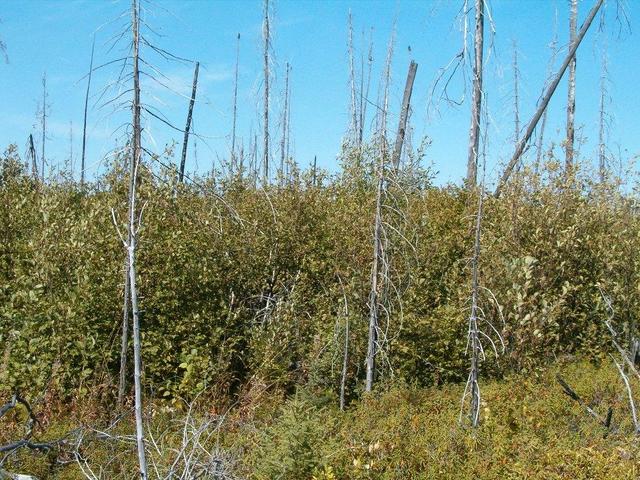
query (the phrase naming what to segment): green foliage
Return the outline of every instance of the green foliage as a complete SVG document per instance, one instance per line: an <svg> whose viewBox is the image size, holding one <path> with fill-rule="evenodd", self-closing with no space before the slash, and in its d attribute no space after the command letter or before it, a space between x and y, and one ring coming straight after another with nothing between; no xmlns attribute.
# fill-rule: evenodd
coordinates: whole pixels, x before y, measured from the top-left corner
<svg viewBox="0 0 640 480"><path fill-rule="evenodd" d="M145 387L149 392L168 401L188 400L207 388L231 400L263 388L290 393L300 386L316 391L339 392L346 318L350 325L347 397L353 401L361 392L366 341L374 193L372 150L345 153L345 172L314 185L307 173L286 184L261 189L240 180L199 179L197 185L176 185L144 172L140 188L141 204L145 206L139 245L138 266ZM110 218L113 207L122 230L126 213L126 175L119 158L95 184L82 192L71 182L43 184L26 177L15 149L9 149L2 159L0 189L0 389L39 393L45 389L61 399L90 393L112 399L117 384L125 254ZM486 317L505 334L506 354L482 364L482 375L500 377L515 371L533 372L559 356L574 352L598 359L609 349L603 323L606 313L601 291L613 299L617 326L627 334L636 330L635 316L640 304L637 251L640 246L640 229L631 194L621 194L615 184L594 184L585 175L567 180L550 167L542 178L524 170L500 198L486 201L480 264L482 284L499 302L483 305ZM379 362L381 379L393 377L423 387L466 379L465 341L471 243L471 219L476 202L471 193L457 187L430 187L427 171L401 171L386 188L387 221L393 224L388 238L393 284L383 285L392 298L385 320L385 348Z"/></svg>

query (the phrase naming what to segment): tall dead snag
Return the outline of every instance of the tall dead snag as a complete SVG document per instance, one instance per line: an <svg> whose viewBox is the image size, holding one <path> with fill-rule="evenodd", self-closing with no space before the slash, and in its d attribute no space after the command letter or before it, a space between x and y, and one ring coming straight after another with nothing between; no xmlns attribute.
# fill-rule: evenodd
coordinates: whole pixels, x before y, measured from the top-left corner
<svg viewBox="0 0 640 480"><path fill-rule="evenodd" d="M269 0L264 0L264 16L263 29L264 51L264 62L263 69L264 77L263 134L263 183L267 184L269 180L269 104L269 90L270 70L269 59L270 37L269 2Z"/></svg>
<svg viewBox="0 0 640 480"><path fill-rule="evenodd" d="M538 123L566 70L593 21L604 0L597 0L582 26L574 42L572 43L560 69L547 89L533 117L530 121L524 135L517 144L515 151L500 179L495 191L495 196L499 197L514 168L524 151Z"/></svg>
<svg viewBox="0 0 640 480"><path fill-rule="evenodd" d="M356 77L354 53L353 34L353 22L351 10L349 10L348 19L348 44L349 66L350 97L351 123L350 128L351 138L355 137L359 129L358 122L358 110L356 100Z"/></svg>
<svg viewBox="0 0 640 480"><path fill-rule="evenodd" d="M136 280L136 272L135 259L137 236L136 221L136 192L138 167L141 159L141 131L140 116L141 112L139 70L139 6L137 0L132 0L133 69L133 94L132 115L133 133L131 145L130 181L129 194L128 231L128 267L131 308L133 320L134 374L135 408L136 436L140 473L142 479L147 480L147 466L144 442L144 435L141 375L142 371L140 326Z"/></svg>
<svg viewBox="0 0 640 480"><path fill-rule="evenodd" d="M95 37L94 37L92 45L91 57L90 62L90 69L89 69L87 86L85 94L84 112L83 125L82 148L81 158L81 162L80 183L81 187L84 187L85 179L85 167L86 143L87 123L87 119L88 103L93 69L93 65L95 45Z"/></svg>
<svg viewBox="0 0 640 480"><path fill-rule="evenodd" d="M366 88L364 88L364 55L361 61L362 67L360 89L360 112L358 138L358 147L361 148L363 142L364 130L364 126L366 119L366 112L370 87L373 58L373 43L372 38L370 38L367 63L368 63ZM369 37L373 37L371 33Z"/></svg>
<svg viewBox="0 0 640 480"><path fill-rule="evenodd" d="M39 179L38 178L38 173L37 156L34 144L33 135L30 133L28 141L28 151L31 162L32 175L35 180Z"/></svg>
<svg viewBox="0 0 640 480"><path fill-rule="evenodd" d="M398 129L395 144L393 156L393 165L396 170L399 168L403 144L404 142L406 129L410 106L410 101L417 69L417 64L413 59L410 63L404 92L402 105Z"/></svg>
<svg viewBox="0 0 640 480"><path fill-rule="evenodd" d="M373 248L373 257L372 268L370 277L369 310L369 319L368 344L366 362L366 378L365 391L369 392L372 390L375 377L376 365L376 356L378 352L378 337L380 284L379 280L383 253L382 242L382 200L384 184L384 159L385 155L384 148L381 148L380 155L380 159L377 166L377 176L376 201L374 223Z"/></svg>
<svg viewBox="0 0 640 480"><path fill-rule="evenodd" d="M479 195L477 215L476 219L472 266L471 309L468 328L468 341L467 346L470 350L470 370L467 385L470 391L470 403L469 416L472 426L477 427L479 420L480 398L480 391L478 381L478 365L482 347L480 341L480 335L478 325L479 307L478 303L479 289L479 268L481 241L481 228L483 209L483 192L481 191Z"/></svg>
<svg viewBox="0 0 640 480"><path fill-rule="evenodd" d="M608 93L607 90L607 64L606 51L603 49L602 58L600 85L599 119L599 140L598 147L599 173L600 181L604 182L606 178L606 148L605 139L607 122L606 119L606 101Z"/></svg>
<svg viewBox="0 0 640 480"><path fill-rule="evenodd" d="M519 137L520 127L519 97L519 78L518 55L517 44L514 40L513 45L513 62L514 84L514 142L516 145Z"/></svg>
<svg viewBox="0 0 640 480"><path fill-rule="evenodd" d="M196 95L199 67L199 62L196 62L195 67L192 88L192 92L190 100L186 124L184 132L184 136L179 175L179 182L183 184L187 152L188 141L192 120L192 116Z"/></svg>
<svg viewBox="0 0 640 480"><path fill-rule="evenodd" d="M282 115L282 133L280 149L281 158L280 159L280 174L284 181L285 175L285 167L288 160L287 146L288 142L288 119L289 97L289 82L290 66L288 62L286 63L285 76L284 105Z"/></svg>
<svg viewBox="0 0 640 480"><path fill-rule="evenodd" d="M544 135L546 127L546 123L549 110L545 109L542 118L536 146L536 159L535 170L537 174L542 159L544 140ZM557 54L557 29L556 29L552 42L550 43L551 55L547 68L547 83L551 78L553 70L553 66L555 62ZM516 137L516 148L518 140Z"/></svg>
<svg viewBox="0 0 640 480"><path fill-rule="evenodd" d="M573 165L574 153L575 121L575 116L576 100L575 96L576 80L576 57L575 53L569 64L568 88L567 114L565 156L565 168L568 172ZM576 39L578 6L578 0L571 0L570 23L570 44L574 43Z"/></svg>
<svg viewBox="0 0 640 480"><path fill-rule="evenodd" d="M475 0L475 32L474 39L475 61L473 69L473 85L471 111L471 121L469 137L469 146L467 170L467 185L471 187L476 185L477 178L478 152L480 137L480 126L482 98L483 68L484 26L484 12L485 4L484 0Z"/></svg>
<svg viewBox="0 0 640 480"><path fill-rule="evenodd" d="M233 109L232 127L231 150L231 167L232 175L237 170L236 147L236 135L237 113L238 84L239 64L240 42L240 32L237 34L236 57L234 80Z"/></svg>
<svg viewBox="0 0 640 480"><path fill-rule="evenodd" d="M43 96L42 100L41 123L42 134L41 157L41 179L44 183L45 177L45 154L46 132L47 105L47 101L48 95L46 85L46 71L42 78Z"/></svg>

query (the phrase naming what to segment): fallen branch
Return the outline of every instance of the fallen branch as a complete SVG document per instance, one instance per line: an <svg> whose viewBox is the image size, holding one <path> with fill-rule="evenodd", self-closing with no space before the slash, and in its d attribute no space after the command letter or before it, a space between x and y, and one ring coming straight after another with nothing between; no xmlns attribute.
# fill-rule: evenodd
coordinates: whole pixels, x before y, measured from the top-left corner
<svg viewBox="0 0 640 480"><path fill-rule="evenodd" d="M584 401L568 384L560 375L556 375L556 379L563 389L564 393L586 410L588 414L598 421L606 430L611 430L611 424L613 412L612 407L609 407L606 417L603 417L596 412L590 407Z"/></svg>

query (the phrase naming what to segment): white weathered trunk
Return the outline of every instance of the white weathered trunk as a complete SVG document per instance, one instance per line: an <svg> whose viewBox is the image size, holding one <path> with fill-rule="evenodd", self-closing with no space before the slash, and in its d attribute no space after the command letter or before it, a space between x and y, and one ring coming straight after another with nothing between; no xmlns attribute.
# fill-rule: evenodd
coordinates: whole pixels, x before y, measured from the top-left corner
<svg viewBox="0 0 640 480"><path fill-rule="evenodd" d="M467 185L471 187L476 185L477 178L478 152L480 136L480 128L483 80L483 57L484 35L484 0L475 0L475 29L474 42L475 58L473 70L473 83L471 113L471 122L469 136L469 142L467 172Z"/></svg>

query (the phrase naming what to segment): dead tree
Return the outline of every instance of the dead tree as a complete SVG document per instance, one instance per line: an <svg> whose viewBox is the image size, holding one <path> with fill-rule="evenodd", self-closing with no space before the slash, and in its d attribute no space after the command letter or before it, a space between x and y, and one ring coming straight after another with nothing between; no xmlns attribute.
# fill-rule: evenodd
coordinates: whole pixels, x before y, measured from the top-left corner
<svg viewBox="0 0 640 480"><path fill-rule="evenodd" d="M287 61L285 69L285 79L284 102L282 117L282 132L280 150L281 155L280 162L280 174L284 181L285 175L285 166L288 161L287 153L288 131L288 119L289 97L289 82L290 66Z"/></svg>
<svg viewBox="0 0 640 480"><path fill-rule="evenodd" d="M366 88L364 88L364 55L361 60L362 68L361 74L360 93L360 112L358 138L358 147L361 148L363 142L364 130L364 126L366 119L366 113L371 80L373 57L373 47L372 34L370 34L370 38L367 65L368 63L367 75Z"/></svg>
<svg viewBox="0 0 640 480"><path fill-rule="evenodd" d="M600 181L603 182L606 180L607 165L606 164L606 147L605 140L607 123L606 116L606 102L608 94L607 89L607 64L606 51L603 49L602 58L600 85L599 119L598 155L599 163L599 173Z"/></svg>
<svg viewBox="0 0 640 480"><path fill-rule="evenodd" d="M395 23L394 23L387 50L384 69L382 75L381 81L382 91L378 93L379 102L378 100L377 123L377 136L380 143L380 153L383 157L388 154L387 137L387 121L389 97L389 92L391 80L391 65L394 51L395 41Z"/></svg>
<svg viewBox="0 0 640 480"><path fill-rule="evenodd" d="M519 97L519 78L518 55L517 44L514 40L513 45L513 62L514 84L514 142L516 145L519 137L520 127Z"/></svg>
<svg viewBox="0 0 640 480"><path fill-rule="evenodd" d="M543 153L544 137L548 112L545 108L541 121L540 129L537 140L536 151L536 159L535 170L537 173L541 162ZM553 66L555 62L557 54L557 30L556 28L553 39L550 45L551 55L547 68L547 83L552 76ZM518 140L516 137L516 147Z"/></svg>
<svg viewBox="0 0 640 480"><path fill-rule="evenodd" d="M349 10L348 19L348 44L349 66L350 97L351 123L350 127L351 139L353 139L359 130L359 121L358 110L356 100L356 77L354 53L353 32L353 22L351 10Z"/></svg>
<svg viewBox="0 0 640 480"><path fill-rule="evenodd" d="M236 151L236 135L237 113L238 84L239 68L240 39L240 38L240 33L237 34L236 57L234 80L233 109L232 127L231 150L231 167L232 173L236 171L237 167ZM242 174L241 170L239 174Z"/></svg>
<svg viewBox="0 0 640 480"><path fill-rule="evenodd" d="M86 145L87 123L87 119L88 103L93 69L93 65L95 45L95 37L94 37L92 45L91 57L90 62L90 69L89 69L87 86L85 94L83 125L82 147L81 160L80 185L84 188L85 178L85 171Z"/></svg>
<svg viewBox="0 0 640 480"><path fill-rule="evenodd" d="M374 221L372 270L370 275L369 314L368 344L366 362L366 377L365 392L371 392L375 378L376 370L376 357L378 353L378 333L380 296L380 276L383 252L382 240L382 199L383 195L385 172L384 174L385 163L384 140L379 154L380 156L377 166L377 178L375 212Z"/></svg>
<svg viewBox="0 0 640 480"><path fill-rule="evenodd" d="M32 175L35 180L37 180L39 175L38 174L37 156L36 151L34 144L33 135L30 133L28 141L28 153L31 160L31 165Z"/></svg>
<svg viewBox="0 0 640 480"><path fill-rule="evenodd" d="M264 16L263 29L264 51L264 62L263 69L264 77L263 134L263 181L265 185L269 182L269 177L269 103L270 59L269 60L270 37L269 1L270 0L264 0Z"/></svg>
<svg viewBox="0 0 640 480"><path fill-rule="evenodd" d="M144 439L142 385L141 381L142 371L140 324L136 278L136 269L135 260L137 237L140 219L136 223L136 197L137 175L142 153L140 116L141 114L139 68L139 7L138 0L132 0L133 79L133 92L132 115L133 133L131 147L128 223L128 242L126 246L128 254L128 270L131 307L133 322L135 415L136 431L136 437L140 474L143 480L147 479L147 466Z"/></svg>
<svg viewBox="0 0 640 480"><path fill-rule="evenodd" d="M467 185L471 187L476 185L477 178L478 152L480 137L480 123L482 107L483 81L483 59L484 37L484 12L485 4L484 0L475 0L475 33L474 38L475 60L473 71L473 84L471 110L471 121L469 137L469 147L467 169Z"/></svg>
<svg viewBox="0 0 640 480"><path fill-rule="evenodd" d="M193 109L196 97L197 84L199 69L199 62L195 62L195 67L192 88L186 124L184 134L179 176L179 182L183 184L187 152L188 141L192 120Z"/></svg>
<svg viewBox="0 0 640 480"><path fill-rule="evenodd" d="M342 291L343 301L344 331L343 358L342 365L342 369L340 381L340 385L339 404L340 410L344 410L346 403L346 386L348 369L349 355L349 343L350 327L349 316L348 301L342 280L338 277Z"/></svg>
<svg viewBox="0 0 640 480"><path fill-rule="evenodd" d="M399 123L393 155L393 165L396 170L399 168L403 144L404 143L407 121L409 113L411 96L418 65L413 59L410 63L405 87Z"/></svg>
<svg viewBox="0 0 640 480"><path fill-rule="evenodd" d="M45 154L46 132L47 105L47 101L48 95L46 85L46 71L42 78L43 96L42 100L41 123L42 134L41 157L41 179L44 183L45 177Z"/></svg>
<svg viewBox="0 0 640 480"><path fill-rule="evenodd" d="M499 197L515 166L524 152L536 126L547 106L566 70L593 21L604 0L596 0L596 3L589 13L576 38L572 43L560 69L547 89L542 99L538 108L529 123L523 137L519 140L514 153L511 159L507 165L499 181L494 196Z"/></svg>
<svg viewBox="0 0 640 480"><path fill-rule="evenodd" d="M567 114L565 156L565 168L568 172L573 165L574 157L575 118L576 98L575 99L576 77L576 56L574 54L569 63L568 88ZM571 0L570 23L570 44L572 45L576 40L578 5L578 0Z"/></svg>

